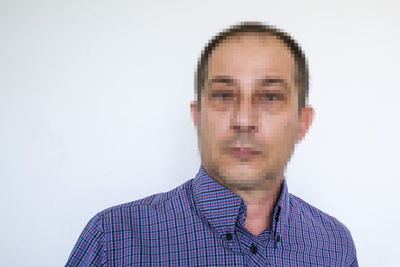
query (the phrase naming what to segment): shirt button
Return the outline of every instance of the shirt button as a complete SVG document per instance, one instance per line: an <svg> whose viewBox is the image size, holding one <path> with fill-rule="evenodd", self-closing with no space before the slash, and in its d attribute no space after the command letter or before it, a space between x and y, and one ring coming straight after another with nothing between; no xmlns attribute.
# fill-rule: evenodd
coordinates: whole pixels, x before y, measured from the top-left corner
<svg viewBox="0 0 400 267"><path fill-rule="evenodd" d="M258 253L257 252L257 248L253 243L250 248L250 252L254 254Z"/></svg>
<svg viewBox="0 0 400 267"><path fill-rule="evenodd" d="M227 241L231 241L233 238L232 234L230 233L226 233L225 237Z"/></svg>

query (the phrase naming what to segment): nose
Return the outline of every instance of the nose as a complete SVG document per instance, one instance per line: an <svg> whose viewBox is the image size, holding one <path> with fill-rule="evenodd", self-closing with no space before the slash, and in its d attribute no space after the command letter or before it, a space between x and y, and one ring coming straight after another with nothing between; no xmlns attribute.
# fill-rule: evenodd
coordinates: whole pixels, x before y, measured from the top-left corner
<svg viewBox="0 0 400 267"><path fill-rule="evenodd" d="M231 121L231 129L238 133L246 133L250 134L258 132L257 113L256 109L254 106L250 97L246 97L241 99L233 109Z"/></svg>

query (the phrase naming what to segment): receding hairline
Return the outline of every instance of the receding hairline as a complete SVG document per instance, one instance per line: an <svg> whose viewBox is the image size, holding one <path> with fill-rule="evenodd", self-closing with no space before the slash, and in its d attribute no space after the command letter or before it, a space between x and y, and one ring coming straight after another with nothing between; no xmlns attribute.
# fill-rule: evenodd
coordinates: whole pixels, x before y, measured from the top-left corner
<svg viewBox="0 0 400 267"><path fill-rule="evenodd" d="M213 48L211 52L206 59L204 68L206 76L204 77L206 80L208 74L209 64L216 50L220 49L222 45L223 46L231 43L234 44L239 43L243 41L246 42L250 40L243 40L244 38L253 37L257 38L262 43L267 43L271 44L272 43L277 44L283 48L284 48L291 60L292 61L294 74L297 72L296 67L295 56L290 47L282 40L278 37L270 33L246 32L244 33L237 33L222 40Z"/></svg>
<svg viewBox="0 0 400 267"><path fill-rule="evenodd" d="M295 89L297 93L299 89L300 90L299 86L296 80L297 72L297 65L295 61L295 56L288 45L278 37L270 33L266 32L261 33L259 32L244 32L240 33L237 33L222 40L217 44L209 55L205 63L204 70L204 75L203 86L202 90L206 89L206 81L210 78L209 75L210 64L214 55L215 51L221 49L222 46L232 44L237 44L241 42L246 42L250 41L243 38L254 37L259 41L263 43L272 43L276 44L281 47L287 52L288 58L291 62L290 62L293 73L294 91ZM268 75L264 75L267 77Z"/></svg>

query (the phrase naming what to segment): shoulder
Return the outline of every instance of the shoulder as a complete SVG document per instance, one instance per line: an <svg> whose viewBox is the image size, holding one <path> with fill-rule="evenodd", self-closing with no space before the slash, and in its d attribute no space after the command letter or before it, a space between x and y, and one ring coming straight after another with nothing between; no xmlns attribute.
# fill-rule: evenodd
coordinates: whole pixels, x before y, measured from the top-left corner
<svg viewBox="0 0 400 267"><path fill-rule="evenodd" d="M141 240L143 232L147 233L156 232L168 225L181 221L183 217L187 217L191 215L191 207L192 203L189 198L189 189L191 185L191 179L183 184L167 192L159 193L137 200L131 202L118 205L108 208L98 213L95 217L98 221L105 238L105 243L114 242L114 240L120 238L125 235L130 235L125 237L131 240Z"/></svg>
<svg viewBox="0 0 400 267"><path fill-rule="evenodd" d="M308 222L312 225L317 226L322 226L326 231L331 230L335 234L345 237L350 237L350 232L346 226L334 217L324 212L300 198L294 195L289 194L289 201L291 212L295 219L301 220L304 222Z"/></svg>
<svg viewBox="0 0 400 267"><path fill-rule="evenodd" d="M141 233L146 232L150 233L158 225L163 225L159 222L175 221L176 216L184 216L185 210L190 205L187 194L191 179L185 183L167 192L152 195L145 198L115 206L106 209L96 214L88 223L81 234L68 260L66 266L74 266L101 265L106 263L112 252L110 249L110 243L115 247L123 246L127 241L133 244L140 240Z"/></svg>
<svg viewBox="0 0 400 267"><path fill-rule="evenodd" d="M166 210L173 208L181 209L188 204L187 197L188 189L190 185L191 179L183 184L169 191L151 195L147 197L141 199L126 203L114 206L106 209L99 213L98 215L102 217L105 223L109 222L108 220L112 217L134 216L136 212L139 213L146 212L146 216L150 216L154 213L159 213Z"/></svg>
<svg viewBox="0 0 400 267"><path fill-rule="evenodd" d="M66 266L78 266L97 265L95 266L103 265L106 258L104 257L105 253L104 240L105 242L101 214L99 213L94 216L88 223L82 232L70 255L66 264Z"/></svg>
<svg viewBox="0 0 400 267"><path fill-rule="evenodd" d="M356 258L356 251L354 241L348 228L336 218L324 212L295 195L289 194L289 202L290 208L289 223L292 227L297 228L303 232L307 229L307 235L328 247L341 250L341 252L349 257L349 259Z"/></svg>

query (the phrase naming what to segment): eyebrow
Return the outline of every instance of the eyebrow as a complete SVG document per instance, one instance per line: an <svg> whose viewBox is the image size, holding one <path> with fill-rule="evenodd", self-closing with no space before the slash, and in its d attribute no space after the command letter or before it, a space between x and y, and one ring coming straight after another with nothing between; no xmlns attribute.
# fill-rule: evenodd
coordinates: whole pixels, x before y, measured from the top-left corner
<svg viewBox="0 0 400 267"><path fill-rule="evenodd" d="M290 92L290 88L286 80L280 77L272 76L266 76L264 77L256 80L257 85L265 86L273 84L282 84L285 90L289 92ZM238 84L238 80L230 76L220 75L218 75L209 80L209 84L216 83L221 83L230 84L235 85L233 84Z"/></svg>
<svg viewBox="0 0 400 267"><path fill-rule="evenodd" d="M265 86L273 84L282 84L285 90L289 92L290 92L290 88L288 84L285 79L279 77L267 76L261 79L258 79L257 82L260 85Z"/></svg>
<svg viewBox="0 0 400 267"><path fill-rule="evenodd" d="M216 76L212 78L209 82L210 83L219 83L232 84L236 84L237 82L238 81L230 76L226 76L220 75L221 76Z"/></svg>

